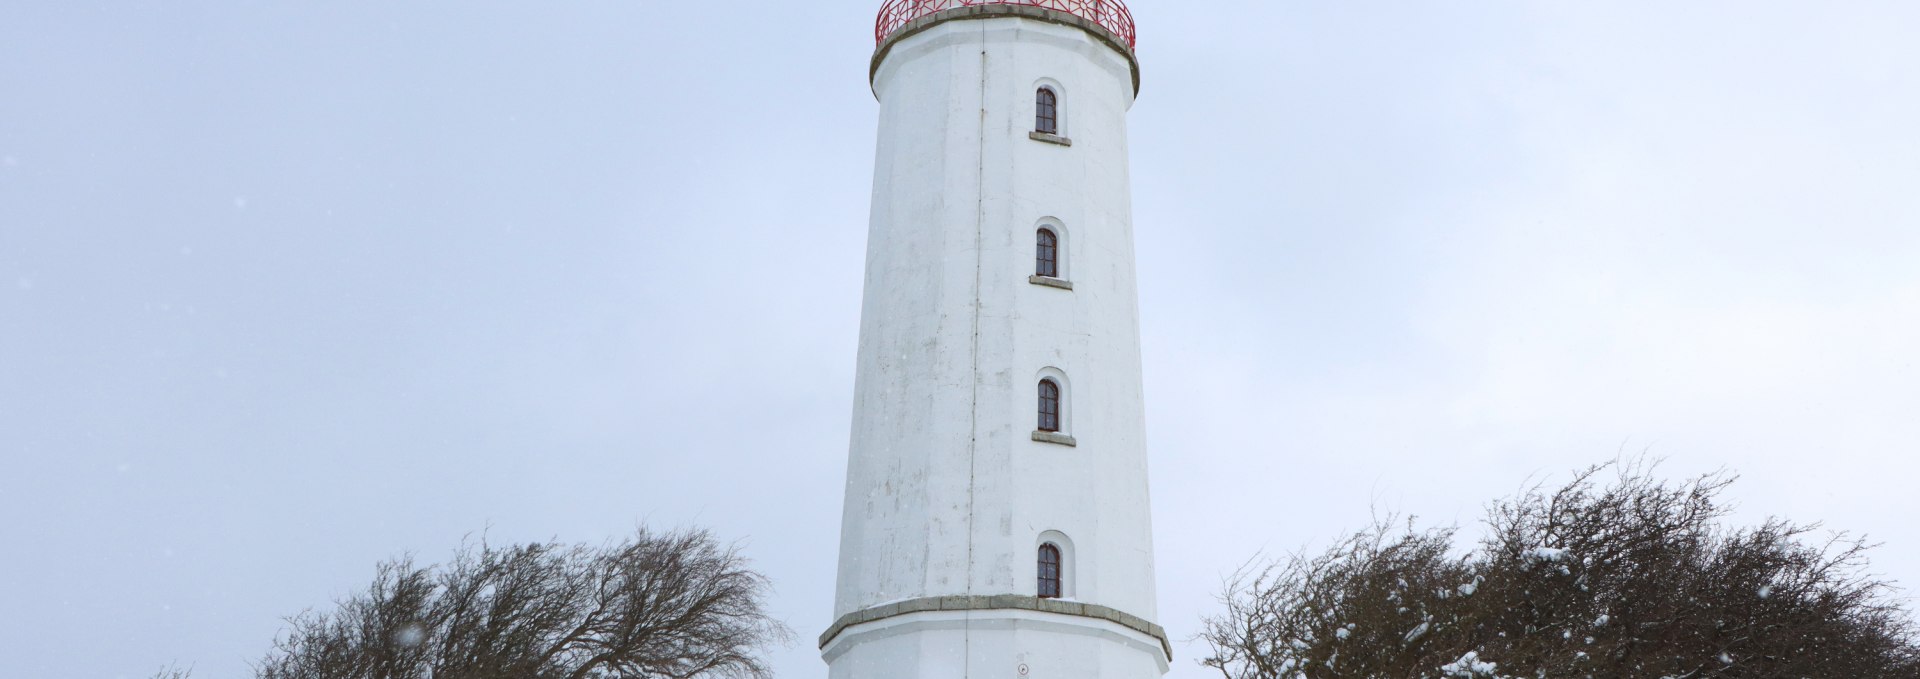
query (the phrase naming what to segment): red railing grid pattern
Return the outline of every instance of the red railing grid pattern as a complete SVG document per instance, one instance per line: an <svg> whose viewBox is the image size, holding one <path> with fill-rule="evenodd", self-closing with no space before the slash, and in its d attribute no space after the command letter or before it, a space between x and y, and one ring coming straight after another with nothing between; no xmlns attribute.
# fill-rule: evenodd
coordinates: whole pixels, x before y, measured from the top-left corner
<svg viewBox="0 0 1920 679"><path fill-rule="evenodd" d="M1134 20L1125 4L1120 0L888 0L879 13L875 29L876 44L882 42L895 31L915 19L942 11L962 7L989 5L1019 5L1040 7L1069 13L1095 23L1119 36L1131 50L1136 47L1136 32Z"/></svg>

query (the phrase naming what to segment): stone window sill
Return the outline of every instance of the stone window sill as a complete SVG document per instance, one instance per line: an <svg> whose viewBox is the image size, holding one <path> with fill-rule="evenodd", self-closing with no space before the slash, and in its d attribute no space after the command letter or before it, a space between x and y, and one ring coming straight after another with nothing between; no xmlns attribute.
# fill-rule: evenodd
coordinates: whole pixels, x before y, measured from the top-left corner
<svg viewBox="0 0 1920 679"><path fill-rule="evenodd" d="M1055 144L1068 147L1072 147L1072 140L1066 137L1056 135L1037 131L1032 131L1029 135L1030 139L1047 143Z"/></svg>
<svg viewBox="0 0 1920 679"><path fill-rule="evenodd" d="M1073 282L1057 278L1035 275L1028 277L1031 284L1057 288L1067 290L1074 290Z"/></svg>
<svg viewBox="0 0 1920 679"><path fill-rule="evenodd" d="M1062 445L1070 447L1077 447L1077 442L1072 436L1056 432L1036 431L1032 435L1032 440L1040 442Z"/></svg>

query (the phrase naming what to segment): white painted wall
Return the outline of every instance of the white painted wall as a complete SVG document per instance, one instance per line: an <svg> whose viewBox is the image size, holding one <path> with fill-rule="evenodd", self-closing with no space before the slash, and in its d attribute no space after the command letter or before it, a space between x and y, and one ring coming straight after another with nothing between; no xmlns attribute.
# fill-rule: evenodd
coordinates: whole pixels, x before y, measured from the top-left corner
<svg viewBox="0 0 1920 679"><path fill-rule="evenodd" d="M883 620L843 635L822 653L830 665L830 679L980 679L1021 679L1020 667L1028 668L1027 679L1159 679L1168 669L1159 641L1144 635L1127 633L1119 627L1083 624L1076 619L1024 611L999 613L928 613Z"/></svg>
<svg viewBox="0 0 1920 679"><path fill-rule="evenodd" d="M1125 118L1135 93L1128 58L1081 29L1030 19L1004 17L948 21L897 42L874 75L880 123L835 617L893 601L945 595L1035 594L1035 549L1042 532L1057 531L1072 539L1072 596L1151 620L1156 615ZM919 613L851 628L825 650L835 679L1008 676L1024 661L1041 677L1157 677L1167 669L1156 640L1111 623L1030 612ZM1065 373L1075 448L1034 441L1037 381L1048 368ZM1035 228L1050 219L1062 225L1072 291L1032 284ZM1056 82L1068 147L1032 140L1035 87Z"/></svg>

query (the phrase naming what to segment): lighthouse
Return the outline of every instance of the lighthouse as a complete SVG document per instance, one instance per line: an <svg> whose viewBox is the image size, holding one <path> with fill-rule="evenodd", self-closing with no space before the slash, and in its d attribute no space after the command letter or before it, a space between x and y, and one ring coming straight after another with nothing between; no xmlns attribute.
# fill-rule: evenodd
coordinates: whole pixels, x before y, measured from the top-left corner
<svg viewBox="0 0 1920 679"><path fill-rule="evenodd" d="M879 105L879 124L834 621L818 642L833 679L1153 679L1166 674L1172 649L1157 623L1126 123L1140 84L1133 18L1120 0L889 0L877 20L869 78Z"/></svg>

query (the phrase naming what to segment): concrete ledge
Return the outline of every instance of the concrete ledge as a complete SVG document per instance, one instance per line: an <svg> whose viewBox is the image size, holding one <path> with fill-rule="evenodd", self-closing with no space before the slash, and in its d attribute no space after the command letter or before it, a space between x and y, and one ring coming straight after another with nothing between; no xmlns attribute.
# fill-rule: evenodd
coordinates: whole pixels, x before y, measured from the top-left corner
<svg viewBox="0 0 1920 679"><path fill-rule="evenodd" d="M1055 432L1035 431L1032 435L1032 440L1039 442L1051 443L1073 447L1077 447L1077 441L1072 436Z"/></svg>
<svg viewBox="0 0 1920 679"><path fill-rule="evenodd" d="M1035 275L1029 276L1029 283L1044 286L1058 288L1066 290L1074 290L1073 282L1057 278Z"/></svg>
<svg viewBox="0 0 1920 679"><path fill-rule="evenodd" d="M1088 603L1039 598L1032 596L1005 594L986 596L949 596L921 598L887 604L850 613L837 620L819 637L818 646L823 649L848 628L862 624L920 612L948 611L1024 610L1107 621L1157 639L1169 662L1173 658L1169 640L1163 628L1142 618L1109 607Z"/></svg>
<svg viewBox="0 0 1920 679"><path fill-rule="evenodd" d="M1070 138L1060 136L1032 130L1029 134L1029 138L1037 141L1069 147L1073 146Z"/></svg>
<svg viewBox="0 0 1920 679"><path fill-rule="evenodd" d="M1141 84L1140 64L1134 52L1121 37L1095 22L1067 12L1029 5L994 4L956 7L917 18L903 25L891 33L878 45L870 62L870 84L891 48L901 40L924 31L934 25L952 20L984 19L1010 17L1034 19L1081 29L1120 53L1127 59L1131 67L1133 88L1137 97Z"/></svg>

